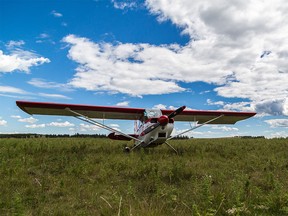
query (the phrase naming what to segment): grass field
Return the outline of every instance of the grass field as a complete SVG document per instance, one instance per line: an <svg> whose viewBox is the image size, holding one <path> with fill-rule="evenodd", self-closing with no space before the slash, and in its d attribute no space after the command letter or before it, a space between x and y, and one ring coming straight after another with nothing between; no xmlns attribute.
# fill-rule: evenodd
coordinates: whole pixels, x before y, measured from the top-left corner
<svg viewBox="0 0 288 216"><path fill-rule="evenodd" d="M288 139L282 139L206 139L174 140L170 142L178 151L178 156L165 145L157 148L137 151L127 154L122 153L123 143L106 139L76 138L38 138L36 139L0 139L0 215L288 215Z"/></svg>

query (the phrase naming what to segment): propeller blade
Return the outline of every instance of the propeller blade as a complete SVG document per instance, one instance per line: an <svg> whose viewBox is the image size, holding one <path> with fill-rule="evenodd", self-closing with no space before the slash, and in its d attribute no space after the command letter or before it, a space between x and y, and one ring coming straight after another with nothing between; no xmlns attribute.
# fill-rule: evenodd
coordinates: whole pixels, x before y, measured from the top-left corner
<svg viewBox="0 0 288 216"><path fill-rule="evenodd" d="M182 112L186 107L187 106L183 106L181 107L180 107L170 114L168 116L169 119L173 118Z"/></svg>
<svg viewBox="0 0 288 216"><path fill-rule="evenodd" d="M160 123L158 122L149 127L144 130L141 134L142 136L147 134L154 130L155 129L159 126L160 126Z"/></svg>

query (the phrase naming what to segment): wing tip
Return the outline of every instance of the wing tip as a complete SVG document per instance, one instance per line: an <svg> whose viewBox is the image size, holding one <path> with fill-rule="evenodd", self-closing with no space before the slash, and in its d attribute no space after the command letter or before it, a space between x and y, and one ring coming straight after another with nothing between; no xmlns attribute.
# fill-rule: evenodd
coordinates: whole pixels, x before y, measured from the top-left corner
<svg viewBox="0 0 288 216"><path fill-rule="evenodd" d="M24 106L25 101L16 101L16 105L23 111L30 115L33 115L27 111Z"/></svg>

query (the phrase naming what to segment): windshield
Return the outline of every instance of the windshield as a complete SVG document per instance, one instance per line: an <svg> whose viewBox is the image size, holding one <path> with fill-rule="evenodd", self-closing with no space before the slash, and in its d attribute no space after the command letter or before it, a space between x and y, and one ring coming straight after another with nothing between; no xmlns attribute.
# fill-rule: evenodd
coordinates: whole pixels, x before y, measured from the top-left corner
<svg viewBox="0 0 288 216"><path fill-rule="evenodd" d="M157 109L146 109L144 113L145 118L149 118L147 119L153 118L157 118L161 116L162 116L162 114L161 110Z"/></svg>

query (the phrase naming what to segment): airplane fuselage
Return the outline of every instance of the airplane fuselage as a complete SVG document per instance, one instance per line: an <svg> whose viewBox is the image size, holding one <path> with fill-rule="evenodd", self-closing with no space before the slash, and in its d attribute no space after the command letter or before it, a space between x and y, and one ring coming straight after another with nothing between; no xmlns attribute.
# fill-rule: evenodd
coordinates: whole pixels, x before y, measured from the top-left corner
<svg viewBox="0 0 288 216"><path fill-rule="evenodd" d="M141 128L140 127L136 134L138 135L137 137L140 141L141 139L141 146L144 147L154 147L164 143L170 136L174 128L174 123L167 123L166 125L162 126L159 127L152 131L147 134L141 135L145 129L146 129L152 126L155 123L148 122L146 124L145 122ZM136 141L135 145L139 144L139 141Z"/></svg>
<svg viewBox="0 0 288 216"><path fill-rule="evenodd" d="M166 141L170 136L171 135L174 128L174 119L172 118L169 119L166 115L162 115L162 113L160 109L146 109L141 119L137 120L135 129L134 130L134 134L129 134L129 136L132 136L138 139L136 140L135 141L134 145L139 145L142 147L154 147L162 144L166 142ZM111 133L108 137L112 139L123 140L131 140L131 139L123 136L116 133Z"/></svg>

